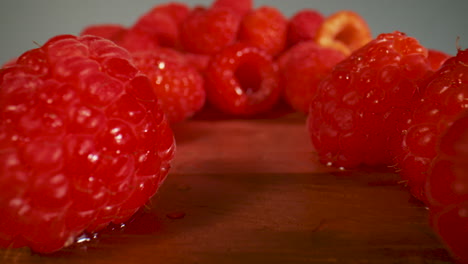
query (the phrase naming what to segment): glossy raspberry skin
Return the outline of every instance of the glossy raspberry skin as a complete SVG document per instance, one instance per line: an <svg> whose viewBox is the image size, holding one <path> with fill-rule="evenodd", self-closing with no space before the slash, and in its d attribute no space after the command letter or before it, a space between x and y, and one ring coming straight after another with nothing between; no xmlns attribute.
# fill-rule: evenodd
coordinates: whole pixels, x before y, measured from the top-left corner
<svg viewBox="0 0 468 264"><path fill-rule="evenodd" d="M380 35L375 39L336 65L331 72L320 84L316 96L312 101L308 121L308 127L312 143L322 163L333 166L348 169L355 168L361 165L376 166L389 166L394 164L393 159L394 155L392 147L401 141L402 128L412 110L413 103L418 94L418 82L431 71L427 57L427 49L420 45L417 40L399 32L394 32Z"/></svg>
<svg viewBox="0 0 468 264"><path fill-rule="evenodd" d="M165 112L170 122L173 123L179 122L190 118L204 106L206 94L204 87L204 81L202 75L186 60L182 54L174 50L160 48L154 51L134 53L133 60L137 68L147 75L151 81L155 92L158 97L162 108Z"/></svg>
<svg viewBox="0 0 468 264"><path fill-rule="evenodd" d="M239 30L238 41L261 48L262 49L272 56L274 56L282 52L286 48L287 32L287 20L279 10L273 7L267 6L262 6L250 12L243 17Z"/></svg>
<svg viewBox="0 0 468 264"><path fill-rule="evenodd" d="M41 47L28 51L19 57L15 65L0 70L0 215L0 246L7 247L30 246L34 251L45 253L56 251L73 243L75 238L84 231L94 232L105 227L110 223L121 223L129 219L157 190L166 177L174 154L175 145L172 132L152 90L149 80L130 63L130 54L110 41L96 36L77 37L69 35L61 35L51 39Z"/></svg>
<svg viewBox="0 0 468 264"><path fill-rule="evenodd" d="M284 97L289 105L294 109L305 114L309 112L310 103L315 95L318 86L322 79L324 79L336 64L347 57L339 51L318 46L314 41L304 41L295 45L283 53L278 60L281 78L281 86L284 92Z"/></svg>
<svg viewBox="0 0 468 264"><path fill-rule="evenodd" d="M426 187L428 198L428 205L430 209L430 217L431 223L436 232L447 246L456 259L464 263L468 263L468 162L468 111L463 111L461 115L455 120L453 124L441 137L438 143L438 154L431 166L428 176Z"/></svg>
<svg viewBox="0 0 468 264"><path fill-rule="evenodd" d="M288 23L287 42L290 47L300 42L304 41L308 41L315 40L316 34L318 29L323 22L325 18L323 14L317 10L311 9L303 9L294 14L289 20Z"/></svg>
<svg viewBox="0 0 468 264"><path fill-rule="evenodd" d="M202 54L206 54L210 55L218 52L225 47L235 42L237 36L241 18L238 14L231 10L226 8L208 8L208 9L200 7L192 10L181 26L181 43L184 50L191 53Z"/></svg>
<svg viewBox="0 0 468 264"><path fill-rule="evenodd" d="M262 50L258 48L242 43L237 43L226 48L222 51L214 55L205 71L205 85L208 97L208 101L217 108L229 114L247 117L267 112L276 104L279 99L281 92L279 85L278 67L271 57Z"/></svg>
<svg viewBox="0 0 468 264"><path fill-rule="evenodd" d="M459 50L456 56L447 60L442 67L429 78L423 88L422 100L417 102L415 110L405 128L406 133L402 141L401 148L397 155L397 162L401 177L405 180L413 195L422 201L426 201L424 189L428 171L433 160L437 154L437 143L438 141L458 115L467 108L465 101L468 95L468 51L464 50Z"/></svg>

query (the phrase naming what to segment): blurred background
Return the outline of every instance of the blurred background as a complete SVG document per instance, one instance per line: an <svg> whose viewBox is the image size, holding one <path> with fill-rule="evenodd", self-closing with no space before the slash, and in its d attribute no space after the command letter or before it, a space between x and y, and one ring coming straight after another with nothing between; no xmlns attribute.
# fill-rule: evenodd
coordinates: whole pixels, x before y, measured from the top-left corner
<svg viewBox="0 0 468 264"><path fill-rule="evenodd" d="M398 30L416 38L426 47L440 50L453 55L456 53L456 38L460 37L459 45L463 48L468 48L468 20L465 16L468 12L468 0L383 0L379 1L365 0L255 0L255 6L267 5L275 7L281 10L285 16L289 17L301 9L310 8L321 11L325 16L340 10L347 9L358 12L365 18L372 30L374 37L380 33ZM58 34L78 34L87 25L99 23L117 23L129 26L141 15L155 5L168 2L160 0L139 0L135 1L121 0L82 0L78 1L64 0L0 0L0 63L3 63L29 49L37 47L35 43L42 44L51 37ZM179 0L191 6L211 4L212 0Z"/></svg>

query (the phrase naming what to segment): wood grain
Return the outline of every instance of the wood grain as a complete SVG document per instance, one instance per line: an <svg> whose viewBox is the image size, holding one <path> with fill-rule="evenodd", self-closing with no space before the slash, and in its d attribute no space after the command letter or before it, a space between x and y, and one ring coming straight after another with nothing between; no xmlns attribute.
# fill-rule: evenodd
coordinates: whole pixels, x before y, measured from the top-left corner
<svg viewBox="0 0 468 264"><path fill-rule="evenodd" d="M177 143L177 154L169 177L149 205L140 212L123 228L109 228L90 241L76 244L59 252L47 256L31 253L28 249L0 250L0 263L103 263L338 263L452 263L450 256L427 224L427 209L412 199L395 174L375 171L346 172L336 171L323 166L317 162L305 128L304 116L287 113L279 116L250 120L201 117L174 126Z"/></svg>

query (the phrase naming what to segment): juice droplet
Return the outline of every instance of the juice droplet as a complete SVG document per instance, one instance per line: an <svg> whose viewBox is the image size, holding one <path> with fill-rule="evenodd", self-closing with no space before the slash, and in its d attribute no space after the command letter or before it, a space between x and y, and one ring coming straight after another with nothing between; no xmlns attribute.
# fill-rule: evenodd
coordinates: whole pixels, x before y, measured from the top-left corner
<svg viewBox="0 0 468 264"><path fill-rule="evenodd" d="M91 233L85 232L83 233L75 239L75 242L78 244L92 241L93 240L97 239L98 235L98 233L97 232Z"/></svg>

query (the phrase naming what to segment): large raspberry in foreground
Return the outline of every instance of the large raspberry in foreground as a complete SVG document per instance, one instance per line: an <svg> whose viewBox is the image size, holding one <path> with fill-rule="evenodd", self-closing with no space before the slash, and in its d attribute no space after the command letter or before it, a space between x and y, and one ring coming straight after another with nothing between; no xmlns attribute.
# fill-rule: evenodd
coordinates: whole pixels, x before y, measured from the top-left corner
<svg viewBox="0 0 468 264"><path fill-rule="evenodd" d="M468 108L466 102L468 98L468 50L459 50L456 56L449 59L427 80L427 85L424 86L422 100L416 104L416 109L410 120L404 137L402 141L401 148L397 156L398 167L403 180L407 181L407 185L414 196L422 201L426 200L424 188L430 166L437 154L437 143L448 128L461 112Z"/></svg>
<svg viewBox="0 0 468 264"><path fill-rule="evenodd" d="M316 96L312 101L308 121L308 125L312 142L322 162L334 166L348 168L354 168L360 165L381 166L393 165L393 159L392 146L401 141L402 127L411 113L414 100L418 97L419 80L430 73L430 64L427 57L427 49L420 45L416 39L409 37L402 33L397 32L381 35L336 65L328 76L320 83Z"/></svg>
<svg viewBox="0 0 468 264"><path fill-rule="evenodd" d="M442 135L438 145L438 155L434 160L429 171L426 187L428 198L428 205L430 209L430 218L434 229L450 250L454 257L462 263L468 263L468 154L468 112L464 111L454 122L452 126Z"/></svg>
<svg viewBox="0 0 468 264"><path fill-rule="evenodd" d="M105 227L112 222L117 224L128 220L156 191L167 175L175 148L173 136L148 79L131 64L128 52L111 42L99 37L62 35L51 39L44 46L28 51L19 57L16 64L0 69L0 246L7 247L30 246L34 251L46 253L55 251L72 243L77 236L84 231L94 232Z"/></svg>

